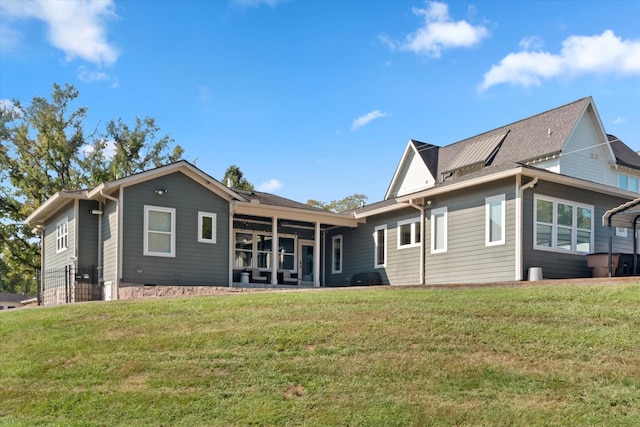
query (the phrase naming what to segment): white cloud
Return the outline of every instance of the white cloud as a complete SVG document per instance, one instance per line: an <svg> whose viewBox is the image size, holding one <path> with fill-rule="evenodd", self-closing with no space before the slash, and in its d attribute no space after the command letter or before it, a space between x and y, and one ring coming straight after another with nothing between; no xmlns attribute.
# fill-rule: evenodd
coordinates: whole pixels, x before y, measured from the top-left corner
<svg viewBox="0 0 640 427"><path fill-rule="evenodd" d="M374 110L360 117L353 121L351 128L354 131L361 127L378 118L384 117L388 115L388 113L382 112L378 110Z"/></svg>
<svg viewBox="0 0 640 427"><path fill-rule="evenodd" d="M273 192L278 190L282 188L283 185L279 180L275 179L271 179L271 180L264 182L258 186L258 191L269 192Z"/></svg>
<svg viewBox="0 0 640 427"><path fill-rule="evenodd" d="M521 40L519 44L520 48L527 51L532 50L537 50L541 49L543 45L543 41L540 37L536 36L528 36Z"/></svg>
<svg viewBox="0 0 640 427"><path fill-rule="evenodd" d="M102 142L104 145L101 150L103 155L105 159L110 160L115 156L116 150L115 141L111 140ZM93 145L89 145L87 144L80 148L82 152L85 156L89 156L94 153L95 149Z"/></svg>
<svg viewBox="0 0 640 427"><path fill-rule="evenodd" d="M626 122L626 119L622 117L617 117L613 122L613 124L617 124L615 125Z"/></svg>
<svg viewBox="0 0 640 427"><path fill-rule="evenodd" d="M540 85L542 80L557 77L573 77L586 74L615 74L619 75L640 74L640 40L622 40L610 30L606 30L601 35L589 36L571 36L564 40L560 54L538 51L533 52L525 51L509 54L487 72L479 89L486 90L492 86L503 83L508 83L527 87Z"/></svg>
<svg viewBox="0 0 640 427"><path fill-rule="evenodd" d="M120 54L112 44L107 41L105 21L117 17L114 10L114 4L112 0L51 1L45 0L3 1L0 5L3 18L8 20L23 19L36 19L46 23L49 42L57 48L65 52L68 61L78 58L101 66L114 64ZM17 39L14 30L5 28L1 31L3 36L7 33Z"/></svg>
<svg viewBox="0 0 640 427"><path fill-rule="evenodd" d="M475 26L464 20L458 21L452 21L449 15L447 4L438 2L426 2L427 6L425 9L413 8L413 14L424 17L424 25L411 34L407 36L405 41L401 42L394 41L385 36L379 37L382 41L393 49L407 50L437 58L441 56L442 50L461 47L470 47L477 44L483 39L489 36L489 30L483 26Z"/></svg>

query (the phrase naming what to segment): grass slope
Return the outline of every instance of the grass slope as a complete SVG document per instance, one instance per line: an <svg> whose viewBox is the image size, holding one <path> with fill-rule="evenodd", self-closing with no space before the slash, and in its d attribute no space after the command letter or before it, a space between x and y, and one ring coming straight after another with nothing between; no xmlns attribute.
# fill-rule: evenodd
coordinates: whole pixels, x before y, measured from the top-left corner
<svg viewBox="0 0 640 427"><path fill-rule="evenodd" d="M0 314L0 425L163 425L189 426L274 425L343 426L508 425L640 425L640 284L612 286L585 286L493 288L454 290L402 289L256 293L246 295L82 304L8 312Z"/></svg>

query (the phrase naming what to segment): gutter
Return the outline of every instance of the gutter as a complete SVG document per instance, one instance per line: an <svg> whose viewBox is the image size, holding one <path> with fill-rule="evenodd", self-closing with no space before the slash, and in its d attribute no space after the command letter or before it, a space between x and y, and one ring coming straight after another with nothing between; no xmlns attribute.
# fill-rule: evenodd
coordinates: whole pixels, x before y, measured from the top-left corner
<svg viewBox="0 0 640 427"><path fill-rule="evenodd" d="M423 205L418 205L414 203L413 199L410 199L408 203L410 206L420 211L420 234L421 232L420 241L420 259L419 264L420 268L419 277L419 284L424 286L425 282L425 271L426 267L425 262L425 225L426 221L425 214L425 210Z"/></svg>
<svg viewBox="0 0 640 427"><path fill-rule="evenodd" d="M518 175L516 184L517 190L516 213L516 245L515 276L515 280L519 281L523 280L523 249L522 244L523 222L523 201L524 191L533 187L539 182L539 177L536 175L531 181L524 185L520 186L522 175Z"/></svg>

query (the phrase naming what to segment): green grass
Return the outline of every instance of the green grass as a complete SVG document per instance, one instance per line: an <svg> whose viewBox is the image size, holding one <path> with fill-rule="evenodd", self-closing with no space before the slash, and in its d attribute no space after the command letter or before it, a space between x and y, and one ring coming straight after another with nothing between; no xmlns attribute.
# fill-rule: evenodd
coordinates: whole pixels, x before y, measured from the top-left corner
<svg viewBox="0 0 640 427"><path fill-rule="evenodd" d="M279 292L192 298L82 304L7 312L0 315L0 425L18 426L49 425L72 426L124 425L193 426L273 425L342 426L511 425L640 426L640 284L464 289L455 290L413 289L343 290L285 293Z"/></svg>

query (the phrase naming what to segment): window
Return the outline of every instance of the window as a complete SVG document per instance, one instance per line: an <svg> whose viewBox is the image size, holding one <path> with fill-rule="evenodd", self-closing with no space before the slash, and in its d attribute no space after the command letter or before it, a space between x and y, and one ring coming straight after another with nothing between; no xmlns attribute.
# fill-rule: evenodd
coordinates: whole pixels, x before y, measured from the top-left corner
<svg viewBox="0 0 640 427"><path fill-rule="evenodd" d="M616 227L615 233L616 237L622 237L626 238L627 236L627 228Z"/></svg>
<svg viewBox="0 0 640 427"><path fill-rule="evenodd" d="M447 251L447 208L433 209L431 213L431 253L441 253Z"/></svg>
<svg viewBox="0 0 640 427"><path fill-rule="evenodd" d="M374 232L374 248L375 246L374 255L375 256L374 263L374 268L380 268L386 266L386 257L387 253L386 244L386 239L387 229L386 225L375 227Z"/></svg>
<svg viewBox="0 0 640 427"><path fill-rule="evenodd" d="M414 219L406 220L398 222L398 248L403 248L412 247L418 245L421 241L421 230L420 221L419 217Z"/></svg>
<svg viewBox="0 0 640 427"><path fill-rule="evenodd" d="M534 248L583 253L592 252L593 242L593 207L582 205L567 201L548 199L536 196L535 201L535 219L534 242Z"/></svg>
<svg viewBox="0 0 640 427"><path fill-rule="evenodd" d="M56 229L56 245L57 253L68 249L68 219L66 218L57 224Z"/></svg>
<svg viewBox="0 0 640 427"><path fill-rule="evenodd" d="M505 194L486 198L486 237L485 242L486 246L499 245L505 244Z"/></svg>
<svg viewBox="0 0 640 427"><path fill-rule="evenodd" d="M332 274L342 273L342 235L332 236Z"/></svg>
<svg viewBox="0 0 640 427"><path fill-rule="evenodd" d="M619 188L635 192L638 192L639 188L638 181L638 177L628 175L621 173L619 175Z"/></svg>
<svg viewBox="0 0 640 427"><path fill-rule="evenodd" d="M253 233L237 232L235 234L235 266L241 268L248 268L252 267L253 251Z"/></svg>
<svg viewBox="0 0 640 427"><path fill-rule="evenodd" d="M198 212L198 242L205 243L216 243L216 213Z"/></svg>
<svg viewBox="0 0 640 427"><path fill-rule="evenodd" d="M262 232L242 231L235 231L235 268L251 268L255 267L265 269L272 269L273 241L272 234ZM293 236L281 235L278 239L277 255L279 269L292 270L296 270L296 238Z"/></svg>
<svg viewBox="0 0 640 427"><path fill-rule="evenodd" d="M144 206L144 256L151 256L175 257L175 208L169 208L150 206Z"/></svg>

